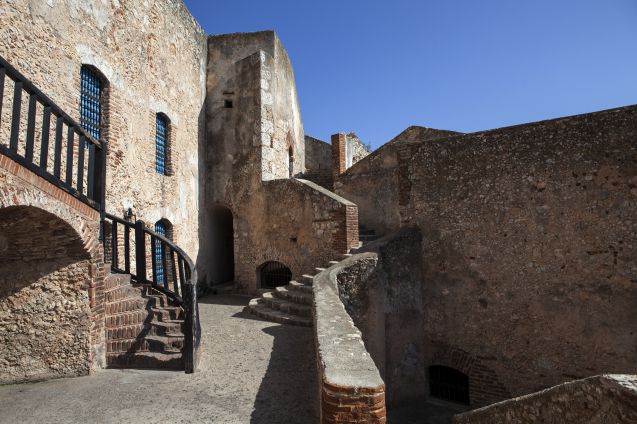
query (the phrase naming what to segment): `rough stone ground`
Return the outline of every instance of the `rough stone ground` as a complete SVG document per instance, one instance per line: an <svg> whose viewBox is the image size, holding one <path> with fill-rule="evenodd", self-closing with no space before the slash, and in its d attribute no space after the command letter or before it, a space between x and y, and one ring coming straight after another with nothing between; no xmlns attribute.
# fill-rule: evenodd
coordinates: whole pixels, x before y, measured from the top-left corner
<svg viewBox="0 0 637 424"><path fill-rule="evenodd" d="M207 296L199 301L202 329L202 353L199 371L193 375L177 372L129 370L102 370L90 376L0 387L0 423L83 423L218 423L285 424L318 422L317 388L312 330L309 328L275 324L257 319L242 310L250 298L230 295Z"/></svg>
<svg viewBox="0 0 637 424"><path fill-rule="evenodd" d="M427 403L415 404L407 405L394 409L388 411L388 423L393 424L451 424L452 415L463 412L462 407L461 409Z"/></svg>

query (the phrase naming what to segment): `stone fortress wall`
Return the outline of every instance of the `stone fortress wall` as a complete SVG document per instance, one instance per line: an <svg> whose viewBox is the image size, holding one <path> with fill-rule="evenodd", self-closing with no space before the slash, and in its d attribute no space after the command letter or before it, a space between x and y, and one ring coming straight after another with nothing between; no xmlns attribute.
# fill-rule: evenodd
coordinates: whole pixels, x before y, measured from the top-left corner
<svg viewBox="0 0 637 424"><path fill-rule="evenodd" d="M637 270L635 207L637 203L637 107L629 107L472 134L428 138L434 133L414 130L403 139L389 144L345 172L337 181L337 193L357 203L363 223L383 233L413 224L422 239L384 250L388 281L380 307L362 309L387 312L379 325L376 311L359 320L362 332L370 341L369 348L383 372L388 386L388 405L428 396L428 366L445 365L469 375L472 406L479 406L543 389L566 381L604 373L637 373L637 334L632 316L637 305ZM417 251L415 259L408 255L411 250ZM409 386L402 394L395 391Z"/></svg>
<svg viewBox="0 0 637 424"><path fill-rule="evenodd" d="M305 172L305 142L291 63L279 40L271 30L248 34L232 34L210 37L207 86L208 94L206 113L205 172L207 184L202 232L209 241L201 273L208 284L213 285L232 279L240 290L253 293L259 287L258 268L267 261L277 261L289 267L295 278L344 253L356 244L358 237L357 225L350 225L356 218L356 206L312 184L289 178ZM232 216L231 222L216 224L218 208L226 209ZM229 246L233 250L234 263L219 257L218 253ZM232 234L225 235L228 241L218 241L223 226L233 228Z"/></svg>
<svg viewBox="0 0 637 424"><path fill-rule="evenodd" d="M80 67L90 65L105 77L105 127L102 135L109 143L106 197L107 211L121 217L128 208L151 227L162 218L169 220L173 227L174 239L192 258L197 258L198 243L198 209L200 180L198 151L203 102L205 95L206 35L180 0L163 0L141 2L58 0L54 1L19 0L5 3L0 10L0 20L5 24L0 27L0 55L13 65L72 117L79 121L80 95ZM155 171L156 116L159 112L169 118L169 165L172 175L161 175ZM5 96L5 107L11 101L10 96ZM131 176L135 176L135 183L131 185ZM11 92L8 82L6 93Z"/></svg>

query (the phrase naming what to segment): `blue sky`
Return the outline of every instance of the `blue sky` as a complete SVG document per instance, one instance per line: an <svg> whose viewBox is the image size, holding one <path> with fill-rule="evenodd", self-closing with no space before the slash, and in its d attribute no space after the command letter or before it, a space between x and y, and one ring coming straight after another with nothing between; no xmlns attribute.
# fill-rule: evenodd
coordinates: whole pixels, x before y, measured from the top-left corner
<svg viewBox="0 0 637 424"><path fill-rule="evenodd" d="M628 105L637 103L637 0L323 0L319 1L295 0L184 0L188 7L209 34L273 29L277 32L293 62L305 133L327 141L332 133L353 131L375 148L389 140L411 124L469 132Z"/></svg>

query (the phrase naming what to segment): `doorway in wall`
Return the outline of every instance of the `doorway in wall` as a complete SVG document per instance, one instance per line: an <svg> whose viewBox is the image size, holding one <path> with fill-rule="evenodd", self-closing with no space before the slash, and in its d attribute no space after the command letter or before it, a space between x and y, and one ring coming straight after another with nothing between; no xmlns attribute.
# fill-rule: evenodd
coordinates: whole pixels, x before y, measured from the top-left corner
<svg viewBox="0 0 637 424"><path fill-rule="evenodd" d="M221 205L217 205L213 207L212 216L212 247L211 252L212 262L211 285L218 285L234 280L234 244L233 215L230 209Z"/></svg>

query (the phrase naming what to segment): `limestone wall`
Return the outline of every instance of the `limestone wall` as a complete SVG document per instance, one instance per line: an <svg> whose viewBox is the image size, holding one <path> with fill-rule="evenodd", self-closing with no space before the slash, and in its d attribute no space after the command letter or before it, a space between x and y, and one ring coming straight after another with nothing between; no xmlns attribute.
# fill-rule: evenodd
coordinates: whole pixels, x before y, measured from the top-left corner
<svg viewBox="0 0 637 424"><path fill-rule="evenodd" d="M412 271L390 280L390 292L405 298L419 290L420 330L406 325L416 349L410 352L406 345L386 346L400 356L417 361L422 396L428 396L427 366L446 365L469 375L471 406L479 406L543 389L567 381L601 373L637 373L637 340L632 317L637 300L634 209L637 204L637 107L629 107L598 113L428 141L400 142L376 152L353 167L342 177L339 192L359 205L362 223L366 224L366 206L380 210L381 222L388 217L386 227L416 225L422 233L422 243L417 259L394 258ZM408 381L418 374L397 372L392 374L387 370L389 395L401 379ZM396 193L383 204L366 199L369 193ZM373 169L372 162L383 165L378 172Z"/></svg>
<svg viewBox="0 0 637 424"><path fill-rule="evenodd" d="M602 375L559 385L540 392L509 400L487 407L453 417L453 424L489 424L493 423L512 424L578 424L582 423L593 424L604 424L611 423L622 424L634 423L637 419L637 375Z"/></svg>
<svg viewBox="0 0 637 424"><path fill-rule="evenodd" d="M331 154L331 144L306 135L305 138L305 162L306 168L302 178L309 180L329 190L333 190Z"/></svg>
<svg viewBox="0 0 637 424"><path fill-rule="evenodd" d="M175 229L176 241L193 258L197 258L198 238L198 192L199 188L198 151L200 116L205 94L205 67L206 63L205 34L180 0L158 0L150 2L132 2L88 0L19 0L4 3L0 11L0 21L11 24L0 26L0 54L30 79L68 114L79 120L80 69L83 64L95 67L107 80L106 128L103 135L109 143L107 186L107 211L119 216L131 206L138 219L153 223L164 217L171 221ZM157 112L165 114L170 120L170 160L174 176L164 176L155 172L155 120Z"/></svg>
<svg viewBox="0 0 637 424"><path fill-rule="evenodd" d="M0 383L35 380L87 374L92 367L104 366L104 315L102 251L98 242L98 213L61 190L5 157L0 155Z"/></svg>

